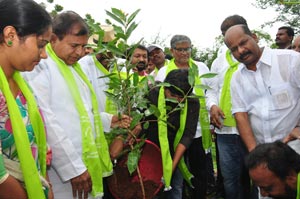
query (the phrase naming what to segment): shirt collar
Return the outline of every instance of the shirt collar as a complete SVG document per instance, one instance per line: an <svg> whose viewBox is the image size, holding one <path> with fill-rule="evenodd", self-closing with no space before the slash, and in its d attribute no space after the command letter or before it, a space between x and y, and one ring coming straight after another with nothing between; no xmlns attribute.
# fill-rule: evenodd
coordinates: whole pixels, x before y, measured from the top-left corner
<svg viewBox="0 0 300 199"><path fill-rule="evenodd" d="M272 67L271 66L271 49L268 47L263 47L262 50L262 54L256 65L257 69L260 68L261 65L264 65ZM246 70L248 71L245 65L246 64L242 64L242 70Z"/></svg>
<svg viewBox="0 0 300 199"><path fill-rule="evenodd" d="M264 47L262 50L262 54L260 60L259 58L258 65L260 65L262 63L266 65L271 66L272 61L271 54L271 49L268 47Z"/></svg>

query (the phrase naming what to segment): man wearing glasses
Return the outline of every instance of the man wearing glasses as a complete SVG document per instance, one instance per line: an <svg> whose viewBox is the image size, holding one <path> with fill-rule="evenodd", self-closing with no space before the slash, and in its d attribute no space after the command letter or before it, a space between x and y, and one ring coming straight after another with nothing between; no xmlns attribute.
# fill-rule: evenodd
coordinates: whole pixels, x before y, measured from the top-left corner
<svg viewBox="0 0 300 199"><path fill-rule="evenodd" d="M191 181L194 187L191 193L192 194L192 198L196 198L200 199L205 198L206 192L206 165L205 156L206 158L205 150L209 151L211 140L210 127L208 115L205 104L205 99L201 97L200 101L199 120L197 127L196 134L191 145L189 147L186 152L187 160L187 164L189 165L189 169L193 176ZM171 44L171 52L173 57L168 64L160 69L155 80L163 82L167 74L171 71L178 68L183 69L198 68L198 74L194 76L196 80L197 78L196 84L206 84L205 80L200 80L199 76L209 72L208 67L203 63L192 60L191 56L192 46L190 38L184 35L176 35L172 37L170 44ZM168 197L173 199L182 198L182 191L183 177L184 173L181 173L178 168L177 170L175 170L173 175L171 184L172 188ZM204 96L204 90L194 87L194 92L198 95Z"/></svg>

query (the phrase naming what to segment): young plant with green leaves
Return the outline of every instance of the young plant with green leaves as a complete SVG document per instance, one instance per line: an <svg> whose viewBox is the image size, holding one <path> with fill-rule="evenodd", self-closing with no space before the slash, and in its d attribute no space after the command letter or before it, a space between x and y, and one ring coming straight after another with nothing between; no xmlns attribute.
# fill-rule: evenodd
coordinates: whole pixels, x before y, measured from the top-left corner
<svg viewBox="0 0 300 199"><path fill-rule="evenodd" d="M129 129L115 128L106 136L109 144L117 137L123 136L124 141L129 135L136 141L136 137L132 132L137 125L143 126L144 130L148 128L150 122L159 122L157 121L145 121L141 119L153 114L159 119L161 113L157 107L153 105L150 105L146 97L150 90L158 86L168 87L172 85L165 83L155 85L154 79L152 76L139 77L137 73L132 73L132 69L136 66L131 63L131 57L136 47L141 43L143 39L133 45L128 45L128 40L131 35L138 25L134 20L140 10L137 10L131 14L124 13L123 11L112 7L111 11L106 11L106 13L114 22L113 24L110 20L106 20L106 23L112 25L115 31L115 39L107 43L103 43L104 32L91 16L87 16L86 20L94 34L99 34L98 44L89 46L94 48L96 53L103 53L110 52L116 56L110 61L110 74L99 78L109 78L109 88L106 92L108 99L112 101L115 106L116 113L119 115L125 114L132 117L132 122ZM144 143L142 138L139 142L129 142L129 146L119 155L128 154L127 165L130 174L137 171L139 176L143 194L145 197L142 178L139 172L138 164L141 154L141 149ZM195 78L198 75L198 68L190 68L189 77L189 83L194 86ZM176 108L168 111L168 114L183 108L184 104L172 99L165 99L179 104ZM149 84L156 86L149 88ZM183 100L184 101L188 96L185 96ZM203 86L203 90L208 88ZM210 77L210 75L205 76Z"/></svg>

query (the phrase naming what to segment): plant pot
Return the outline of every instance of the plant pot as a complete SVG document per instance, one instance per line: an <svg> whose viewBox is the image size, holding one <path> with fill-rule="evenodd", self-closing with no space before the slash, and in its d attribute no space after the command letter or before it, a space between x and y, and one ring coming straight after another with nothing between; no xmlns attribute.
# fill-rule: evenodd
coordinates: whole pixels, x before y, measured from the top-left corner
<svg viewBox="0 0 300 199"><path fill-rule="evenodd" d="M159 147L155 144L150 141L146 140L144 146L142 147L142 151L140 159L138 165L142 178L144 186L146 198L151 199L160 191L164 184L161 181L163 173L162 168L162 164L161 153ZM139 177L136 170L130 177L127 166L127 155L123 155L118 161L114 169L114 174L108 178L108 186L111 193L116 199L143 199L141 184L140 183Z"/></svg>

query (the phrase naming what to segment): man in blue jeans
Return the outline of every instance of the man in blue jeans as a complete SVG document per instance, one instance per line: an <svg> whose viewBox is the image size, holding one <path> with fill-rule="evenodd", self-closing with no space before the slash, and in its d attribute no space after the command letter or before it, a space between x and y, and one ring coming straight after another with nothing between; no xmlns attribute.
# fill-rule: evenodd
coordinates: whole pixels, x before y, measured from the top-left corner
<svg viewBox="0 0 300 199"><path fill-rule="evenodd" d="M232 75L238 68L239 64L233 57L227 48L221 48L222 51L214 61L211 67L211 72L219 74L210 80L210 86L212 89L207 90L207 106L210 111L211 123L216 127L217 143L219 154L219 163L223 179L226 199L245 199L249 197L250 186L248 173L244 165L244 158L247 151L240 137L236 127L235 120L231 113L230 83ZM247 24L246 20L242 17L238 15L233 15L228 17L222 22L221 27L222 34L225 35L225 33L231 26L239 24Z"/></svg>

